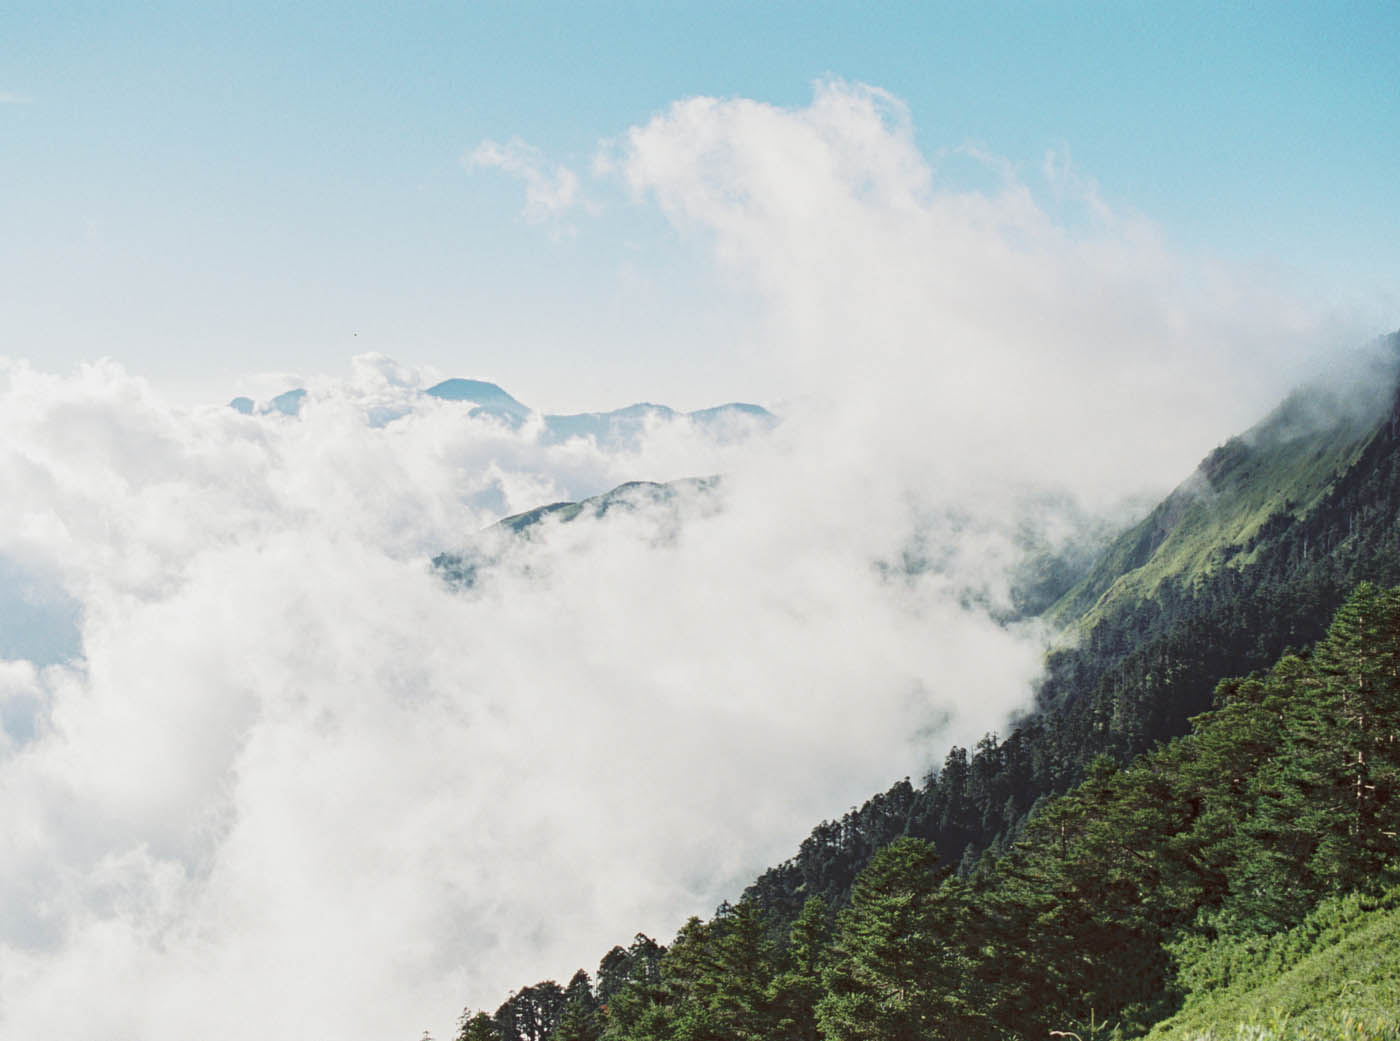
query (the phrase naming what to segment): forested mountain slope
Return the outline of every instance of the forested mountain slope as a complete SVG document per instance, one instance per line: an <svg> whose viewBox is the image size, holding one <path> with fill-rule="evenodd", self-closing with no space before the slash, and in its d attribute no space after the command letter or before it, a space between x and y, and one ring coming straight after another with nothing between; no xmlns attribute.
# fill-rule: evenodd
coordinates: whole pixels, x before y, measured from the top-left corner
<svg viewBox="0 0 1400 1041"><path fill-rule="evenodd" d="M1367 445L1392 411L1397 342L1339 388L1322 386L1296 391L1260 423L1213 451L1186 480L1142 520L1115 540L1085 578L1046 611L1046 618L1060 626L1078 626L1086 630L1124 606L1155 597L1167 582L1189 589L1221 569L1239 569L1270 552L1283 529L1308 518L1328 496L1339 476L1357 466Z"/></svg>
<svg viewBox="0 0 1400 1041"><path fill-rule="evenodd" d="M1267 666L1288 648L1305 648L1321 636L1333 611L1358 582L1400 583L1400 404L1397 400L1394 361L1400 354L1400 333L1389 336L1367 378L1353 381L1351 394L1328 390L1299 391L1252 430L1212 452L1191 477L1142 521L1112 543L1089 574L1046 612L1078 637L1049 655L1035 706L1002 740L989 736L971 750L953 748L939 771L917 786L903 780L842 818L819 825L792 859L764 873L747 892L784 924L792 921L808 895L843 904L853 879L875 850L901 834L927 838L955 864L1013 839L1036 801L1079 782L1088 763L1103 753L1120 762L1186 730L1188 719L1210 707L1212 688L1221 679Z"/></svg>
<svg viewBox="0 0 1400 1041"><path fill-rule="evenodd" d="M1308 658L1285 655L1268 672L1221 683L1214 710L1195 719L1191 732L1120 768L1105 756L1092 761L1080 785L1037 806L1017 839L961 874L926 840L902 835L879 848L856 877L841 911L812 896L782 937L756 899L722 907L711 921L690 920L667 948L644 936L603 956L596 983L581 970L566 989L549 980L517 991L493 1014L464 1012L459 1039L481 1041L1007 1041L1067 1032L1098 1041L1135 1036L1186 1006L1174 1037L1198 1037L1184 1030L1221 1027L1229 1038L1240 1017L1261 1011L1304 1017L1333 1034L1278 1035L1394 1039L1400 1031L1400 1003L1383 966L1395 964L1395 894L1400 872L1400 591L1360 585ZM1358 1032L1337 1006L1345 991L1367 1018Z"/></svg>

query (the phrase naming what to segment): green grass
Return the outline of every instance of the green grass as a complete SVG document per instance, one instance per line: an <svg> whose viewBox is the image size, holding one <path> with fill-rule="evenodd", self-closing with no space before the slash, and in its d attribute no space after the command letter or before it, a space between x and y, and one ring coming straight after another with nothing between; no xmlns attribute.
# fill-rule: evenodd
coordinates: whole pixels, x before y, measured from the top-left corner
<svg viewBox="0 0 1400 1041"><path fill-rule="evenodd" d="M1295 395L1255 428L1215 450L1188 479L1140 523L1116 540L1091 572L1046 612L1047 619L1063 628L1077 623L1085 632L1117 605L1151 599L1168 579L1186 588L1219 568L1245 566L1268 547L1269 525L1285 518L1303 519L1322 501L1339 476L1355 463L1375 427L1369 417L1341 413L1324 422L1301 423L1298 415L1317 406L1306 395Z"/></svg>
<svg viewBox="0 0 1400 1041"><path fill-rule="evenodd" d="M1272 937L1231 938L1181 951L1185 959L1183 982L1192 989L1184 1008L1175 1016L1157 1025L1146 1037L1154 1041L1400 1041L1400 889L1377 901L1354 895L1325 902L1300 926Z"/></svg>

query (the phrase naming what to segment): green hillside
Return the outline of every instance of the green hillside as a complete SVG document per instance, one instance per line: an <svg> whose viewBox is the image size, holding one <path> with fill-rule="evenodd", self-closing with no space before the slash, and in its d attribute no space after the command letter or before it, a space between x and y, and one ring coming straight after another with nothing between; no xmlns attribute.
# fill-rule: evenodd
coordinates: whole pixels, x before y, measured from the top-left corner
<svg viewBox="0 0 1400 1041"><path fill-rule="evenodd" d="M1182 976L1196 986L1184 1009L1146 1034L1148 1041L1232 1041L1245 1037L1261 1041L1395 1041L1400 1038L1400 890L1391 890L1378 900L1354 894L1325 901L1300 925L1272 936L1230 937L1197 949Z"/></svg>
<svg viewBox="0 0 1400 1041"><path fill-rule="evenodd" d="M1369 377L1352 380L1349 391L1320 387L1297 391L1260 423L1212 452L1197 469L1143 520L1115 539L1086 577L1046 611L1045 617L1059 627L1075 626L1087 631L1117 608L1152 599L1168 580L1187 590L1201 585L1222 568L1242 569L1267 552L1273 537L1293 524L1306 523L1339 480L1358 463L1392 402L1389 390L1395 383L1391 353L1400 350L1393 336L1390 344L1368 367Z"/></svg>
<svg viewBox="0 0 1400 1041"><path fill-rule="evenodd" d="M1314 390L1294 394L1259 425L1212 453L1189 480L1135 527L1112 542L1088 574L1047 613L1076 634L1050 653L1033 708L1003 736L990 735L971 749L954 748L922 785L901 780L840 819L819 824L791 859L766 871L747 892L786 924L794 921L808 895L841 906L856 875L880 847L902 834L930 839L950 861L969 867L983 850L1000 848L1019 834L1033 805L1080 782L1094 757L1106 755L1120 764L1188 730L1190 718L1210 708L1212 691L1221 679L1267 667L1285 651L1305 648L1321 637L1332 614L1358 582L1400 583L1400 413L1390 409L1400 336L1383 343L1369 379L1353 380L1350 392Z"/></svg>

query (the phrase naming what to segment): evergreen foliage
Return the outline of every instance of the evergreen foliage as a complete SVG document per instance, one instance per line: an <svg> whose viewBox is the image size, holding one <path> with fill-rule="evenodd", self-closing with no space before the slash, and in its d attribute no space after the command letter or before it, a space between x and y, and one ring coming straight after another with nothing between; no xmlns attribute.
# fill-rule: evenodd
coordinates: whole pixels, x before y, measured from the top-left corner
<svg viewBox="0 0 1400 1041"><path fill-rule="evenodd" d="M512 994L494 1016L464 1016L460 1041L539 1041L582 1038L603 1041L999 1041L1071 1030L1082 1038L1139 1034L1175 1012L1185 997L1188 1011L1222 987L1261 986L1323 941L1352 952L1345 928L1365 908L1395 908L1400 885L1400 591L1361 584L1309 656L1285 655L1269 671L1218 685L1215 708L1194 720L1191 732L1121 766L1105 755L1088 764L1083 781L1063 795L1042 800L1014 841L981 857L964 876L941 863L931 842L910 835L893 838L873 853L830 929L827 904L809 898L781 943L773 940L772 915L751 899L722 907L709 922L693 917L666 949L643 936L603 957L597 994L583 972L565 989L547 981ZM1400 997L1387 1009L1367 1006L1381 1024L1400 1019Z"/></svg>
<svg viewBox="0 0 1400 1041"><path fill-rule="evenodd" d="M971 962L958 939L955 902L941 884L944 873L935 869L937 857L930 843L906 836L880 849L856 881L850 906L840 914L823 975L825 993L815 1008L821 1036L832 1041L936 1041L967 1036L968 1020L975 1018L969 1009L964 984Z"/></svg>
<svg viewBox="0 0 1400 1041"><path fill-rule="evenodd" d="M929 839L950 864L973 864L984 850L1002 851L1016 839L1036 803L1080 783L1094 758L1106 754L1120 764L1189 730L1189 719L1211 708L1211 693L1218 681L1268 667L1287 651L1308 647L1323 636L1331 617L1359 582L1400 583L1400 405L1369 426L1343 410L1333 422L1307 426L1299 414L1321 409L1296 396L1255 430L1212 453L1192 480L1110 547L1098 569L1050 610L1063 624L1085 626L1078 643L1050 653L1034 709L1001 741L990 735L971 749L954 748L920 787L903 780L840 819L818 825L793 858L765 872L747 892L772 914L776 936L792 921L807 896L818 895L838 909L849 897L851 883L876 849L902 834Z"/></svg>

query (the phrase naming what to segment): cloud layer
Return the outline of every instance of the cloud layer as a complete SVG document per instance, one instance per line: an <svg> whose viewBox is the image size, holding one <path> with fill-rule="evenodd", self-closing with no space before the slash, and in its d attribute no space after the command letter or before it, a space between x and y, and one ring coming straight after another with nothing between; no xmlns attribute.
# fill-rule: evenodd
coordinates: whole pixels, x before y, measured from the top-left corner
<svg viewBox="0 0 1400 1041"><path fill-rule="evenodd" d="M941 580L890 583L871 564L896 551L908 527L848 503L837 510L784 474L797 446L714 444L682 419L650 433L640 453L607 457L592 442L550 443L431 399L383 427L369 422L390 391L368 358L354 380L313 390L300 418L169 409L141 381L106 363L61 379L18 365L5 369L3 472L25 503L0 529L3 559L80 603L83 658L60 664L5 663L7 737L0 781L13 823L4 872L0 1023L15 1035L175 1037L390 1036L427 1021L440 1028L466 1000L489 1003L542 972L565 974L640 927L666 935L683 914L705 910L795 843L808 824L898 774L926 766L928 731L961 714L961 692L988 686L1004 708L1019 700L1034 654L983 618L965 615ZM474 589L454 594L427 566L430 553L459 544L498 512L591 492L639 472L667 475L729 469L724 508L690 510L682 526L645 511L572 524L517 548ZM236 1018L227 1014L235 995L252 995Z"/></svg>
<svg viewBox="0 0 1400 1041"><path fill-rule="evenodd" d="M642 200L698 234L737 282L765 303L767 358L794 391L770 437L718 444L684 419L652 425L632 448L543 439L538 422L515 428L420 395L429 377L381 357L357 358L348 378L312 381L300 417L172 408L138 378L105 361L61 377L15 362L0 369L0 481L18 493L0 521L0 561L29 591L9 597L49 641L17 636L0 665L0 791L9 823L0 861L0 1034L62 1038L364 1038L445 1036L464 1003L494 1007L510 987L572 972L640 928L663 938L792 850L811 825L1001 722L1027 696L1039 645L966 604L999 604L1030 506L1045 538L1063 537L1048 491L1100 505L1180 478L1203 452L1268 405L1317 333L1307 313L1255 284L1175 258L1143 221L1116 216L1074 177L1056 178L1071 207L1044 204L1009 170L989 190L943 188L898 102L875 90L832 83L799 111L742 100L688 99L623 137L609 165ZM449 590L427 564L501 515L638 479L661 480L725 472L719 504L579 521L514 545L472 590ZM544 161L504 150L482 160L539 172ZM915 575L887 566L913 553L930 565Z"/></svg>
<svg viewBox="0 0 1400 1041"><path fill-rule="evenodd" d="M1052 154L1026 177L1011 164L966 148L931 161L919 149L910 115L898 100L875 88L831 82L818 84L812 105L796 112L749 100L688 99L630 131L615 161L635 193L655 202L680 225L701 231L740 284L757 288L769 306L769 341L793 388L873 416L912 466L988 473L996 481L1025 478L1111 495L1178 480L1204 450L1255 418L1294 383L1321 343L1360 332L1325 326L1315 308L1259 276L1173 253L1148 220L1114 210L1063 156ZM953 157L981 166L986 186L968 190L952 175Z"/></svg>

